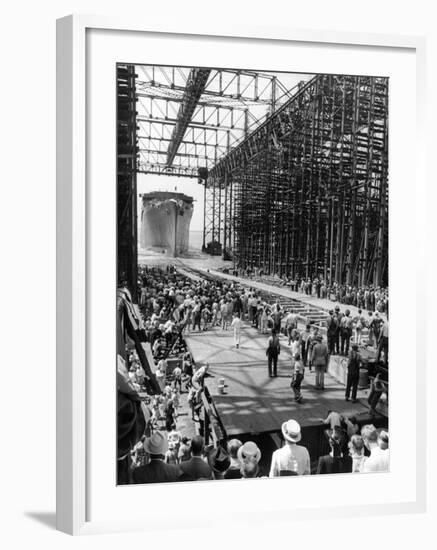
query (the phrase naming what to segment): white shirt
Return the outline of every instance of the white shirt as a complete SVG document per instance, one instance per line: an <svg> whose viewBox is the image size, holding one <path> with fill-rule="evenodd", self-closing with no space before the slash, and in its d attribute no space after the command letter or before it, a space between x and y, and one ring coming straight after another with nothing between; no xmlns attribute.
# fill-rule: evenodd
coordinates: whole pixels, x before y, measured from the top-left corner
<svg viewBox="0 0 437 550"><path fill-rule="evenodd" d="M329 414L325 421L325 424L330 424L330 428L332 429L336 426L341 426L341 415L338 413L333 411L329 413Z"/></svg>
<svg viewBox="0 0 437 550"><path fill-rule="evenodd" d="M235 317L232 322L231 325L234 329L236 331L237 331L241 330L242 322L240 318L236 317Z"/></svg>
<svg viewBox="0 0 437 550"><path fill-rule="evenodd" d="M362 468L362 472L388 472L389 468L389 449L383 450L377 446L372 448L371 453L364 463Z"/></svg>
<svg viewBox="0 0 437 550"><path fill-rule="evenodd" d="M269 477L279 477L281 472L297 472L298 475L310 475L310 457L308 451L305 447L294 444L286 444L285 446L277 450L273 453Z"/></svg>

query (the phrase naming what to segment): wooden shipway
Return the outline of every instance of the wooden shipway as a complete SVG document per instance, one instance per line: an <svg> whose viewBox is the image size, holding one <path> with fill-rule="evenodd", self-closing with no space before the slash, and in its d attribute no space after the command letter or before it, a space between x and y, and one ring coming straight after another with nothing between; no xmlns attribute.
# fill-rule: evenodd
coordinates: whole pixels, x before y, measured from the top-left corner
<svg viewBox="0 0 437 550"><path fill-rule="evenodd" d="M314 373L306 369L305 376L302 386L303 402L298 405L294 400L290 386L291 372L291 357L286 338L281 337L281 352L278 363L278 378L269 378L265 352L268 336L261 334L246 322L242 330L240 349L234 347L233 332L214 328L205 332L192 332L184 338L197 366L210 363L209 377L204 380L228 436L243 434L256 434L277 432L284 421L294 417L303 427L320 426L322 418L326 418L328 410L335 410L348 416L355 415L360 422L368 418L368 408L365 399L367 395L359 391L357 403L345 402L344 397L344 386L326 373L324 391L316 390L314 384ZM225 381L225 394L219 392L219 382L222 377Z"/></svg>

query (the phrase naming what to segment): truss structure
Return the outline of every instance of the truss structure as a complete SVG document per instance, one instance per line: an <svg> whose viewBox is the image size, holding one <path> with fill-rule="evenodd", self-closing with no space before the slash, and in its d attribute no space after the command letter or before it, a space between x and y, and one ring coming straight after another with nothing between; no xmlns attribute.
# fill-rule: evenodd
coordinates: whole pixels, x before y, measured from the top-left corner
<svg viewBox="0 0 437 550"><path fill-rule="evenodd" d="M284 86L278 75L228 69L143 66L117 66L118 107L118 189L119 275L135 281L136 249L136 174L140 173L197 178L204 186L204 224L203 249L213 254L222 254L242 267L258 267L271 274L307 277L322 276L327 280L356 285L386 285L388 275L388 79L380 77L337 75L318 75L295 86Z"/></svg>
<svg viewBox="0 0 437 550"><path fill-rule="evenodd" d="M210 197L205 207L223 215L204 214L211 224L205 226L206 240L223 244L224 251L230 253L241 267L258 267L271 274L311 277L321 274L327 281L363 285L387 285L388 231L388 78L320 75L303 84L292 97L240 143L219 160L209 173L206 189Z"/></svg>
<svg viewBox="0 0 437 550"><path fill-rule="evenodd" d="M207 169L213 166L264 119L292 95L276 76L257 72L226 69L168 67L139 65L134 68L138 76L136 80L138 139L139 150L138 169L140 173L198 178L199 169Z"/></svg>

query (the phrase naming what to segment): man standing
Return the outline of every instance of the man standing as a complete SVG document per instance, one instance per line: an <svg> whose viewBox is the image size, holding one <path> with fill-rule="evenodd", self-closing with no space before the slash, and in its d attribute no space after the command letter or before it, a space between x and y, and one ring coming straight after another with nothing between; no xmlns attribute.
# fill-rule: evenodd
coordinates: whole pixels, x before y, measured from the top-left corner
<svg viewBox="0 0 437 550"><path fill-rule="evenodd" d="M384 320L381 327L378 344L377 355L376 359L378 363L380 360L381 352L385 353L384 354L384 363L387 367L388 359L388 348L389 332L389 328L388 321Z"/></svg>
<svg viewBox="0 0 437 550"><path fill-rule="evenodd" d="M349 402L350 393L352 389L352 402L355 403L356 399L359 377L360 368L362 361L361 355L358 351L358 345L353 343L349 358L347 370L347 380L345 396L345 400Z"/></svg>
<svg viewBox="0 0 437 550"><path fill-rule="evenodd" d="M272 330L272 333L268 340L268 344L267 348L266 353L268 360L268 369L269 377L277 377L277 367L278 357L280 353L280 342L275 330Z"/></svg>
<svg viewBox="0 0 437 550"><path fill-rule="evenodd" d="M286 317L285 320L285 324L286 332L288 336L288 344L290 347L291 341L292 331L297 328L297 315L290 311Z"/></svg>
<svg viewBox="0 0 437 550"><path fill-rule="evenodd" d="M242 322L240 318L240 314L238 313L234 313L234 317L231 326L233 328L234 334L234 343L236 348L239 349L240 345L241 333Z"/></svg>
<svg viewBox="0 0 437 550"><path fill-rule="evenodd" d="M315 385L316 389L324 390L324 375L329 363L329 354L328 349L326 345L322 340L322 336L317 336L317 342L313 347L311 360L312 364L315 368L316 378Z"/></svg>
<svg viewBox="0 0 437 550"><path fill-rule="evenodd" d="M299 423L292 419L283 423L281 428L285 441L285 446L273 452L269 477L273 477L299 475L310 475L310 457L307 448L296 444L301 440L301 429Z"/></svg>
<svg viewBox="0 0 437 550"><path fill-rule="evenodd" d="M341 354L347 356L349 352L350 340L352 336L352 330L353 320L350 315L350 310L346 309L345 314L342 318L340 324Z"/></svg>
<svg viewBox="0 0 437 550"><path fill-rule="evenodd" d="M164 461L165 455L168 449L168 444L167 439L162 432L156 430L151 437L146 439L144 445L145 452L149 455L151 461L147 464L133 469L133 482L138 484L147 483L174 482L178 480L182 473L181 469L177 465L167 464Z"/></svg>
<svg viewBox="0 0 437 550"><path fill-rule="evenodd" d="M197 435L192 438L191 445L191 452L192 458L180 464L180 468L185 475L187 480L211 479L212 475L212 471L210 467L202 457L204 449L204 439L199 435Z"/></svg>
<svg viewBox="0 0 437 550"><path fill-rule="evenodd" d="M335 342L335 354L339 355L340 351L340 326L343 315L340 311L340 310L339 306L335 306L335 316L336 324L335 339L334 344Z"/></svg>
<svg viewBox="0 0 437 550"><path fill-rule="evenodd" d="M306 368L307 365L308 359L308 350L310 341L311 333L311 325L307 323L305 330L301 332L300 337L301 344L302 358L303 364Z"/></svg>
<svg viewBox="0 0 437 550"><path fill-rule="evenodd" d="M338 327L337 319L334 315L333 310L329 310L329 317L327 321L327 332L328 348L330 355L335 353L336 336Z"/></svg>

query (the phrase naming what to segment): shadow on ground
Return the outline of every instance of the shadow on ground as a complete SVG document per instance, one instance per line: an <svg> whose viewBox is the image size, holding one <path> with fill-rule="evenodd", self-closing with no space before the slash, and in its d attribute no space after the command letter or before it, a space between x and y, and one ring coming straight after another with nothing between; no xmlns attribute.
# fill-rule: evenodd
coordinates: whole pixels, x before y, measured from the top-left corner
<svg viewBox="0 0 437 550"><path fill-rule="evenodd" d="M25 512L25 516L51 529L56 529L56 512Z"/></svg>

